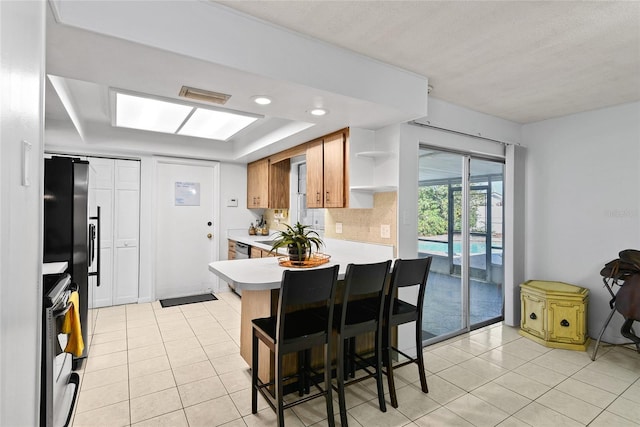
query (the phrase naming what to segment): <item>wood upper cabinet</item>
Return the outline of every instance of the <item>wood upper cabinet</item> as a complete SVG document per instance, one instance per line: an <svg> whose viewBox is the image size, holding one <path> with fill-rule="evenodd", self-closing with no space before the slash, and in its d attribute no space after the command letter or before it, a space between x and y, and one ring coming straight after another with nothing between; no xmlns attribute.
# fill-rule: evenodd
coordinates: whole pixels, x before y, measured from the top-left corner
<svg viewBox="0 0 640 427"><path fill-rule="evenodd" d="M341 132L326 137L322 139L308 143L306 153L307 175L307 208L340 208L345 207L345 143L345 134Z"/></svg>
<svg viewBox="0 0 640 427"><path fill-rule="evenodd" d="M269 208L269 160L266 158L247 164L247 208Z"/></svg>
<svg viewBox="0 0 640 427"><path fill-rule="evenodd" d="M307 143L306 159L307 175L306 180L307 208L321 208L325 205L323 204L324 180L324 167L323 144L323 140L321 139Z"/></svg>
<svg viewBox="0 0 640 427"><path fill-rule="evenodd" d="M325 138L323 146L324 152L324 208L340 208L345 206L344 188L345 186L345 171L344 140L345 138L343 133L338 133Z"/></svg>
<svg viewBox="0 0 640 427"><path fill-rule="evenodd" d="M289 209L290 191L290 180L289 176L290 172L290 158L276 162L270 162L269 169L269 187L268 192L269 196L268 203L269 208L276 209Z"/></svg>
<svg viewBox="0 0 640 427"><path fill-rule="evenodd" d="M290 159L286 159L275 162L271 162L269 157L247 164L247 208L261 208L284 209L289 208L289 183Z"/></svg>

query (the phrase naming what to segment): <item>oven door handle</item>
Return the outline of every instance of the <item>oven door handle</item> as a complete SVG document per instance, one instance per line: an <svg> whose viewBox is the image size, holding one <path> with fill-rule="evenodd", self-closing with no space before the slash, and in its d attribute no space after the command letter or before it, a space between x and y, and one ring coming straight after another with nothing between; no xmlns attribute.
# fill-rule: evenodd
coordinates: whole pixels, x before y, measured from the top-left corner
<svg viewBox="0 0 640 427"><path fill-rule="evenodd" d="M68 302L65 306L64 308L58 310L54 310L52 314L54 318L57 318L66 315L66 314L71 308L73 304L70 302Z"/></svg>

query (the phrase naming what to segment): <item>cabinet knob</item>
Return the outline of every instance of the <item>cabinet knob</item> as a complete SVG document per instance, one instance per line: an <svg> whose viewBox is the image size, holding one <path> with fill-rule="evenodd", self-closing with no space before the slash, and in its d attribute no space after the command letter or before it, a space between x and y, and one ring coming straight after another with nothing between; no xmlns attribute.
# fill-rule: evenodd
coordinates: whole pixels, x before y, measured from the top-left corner
<svg viewBox="0 0 640 427"><path fill-rule="evenodd" d="M211 239L212 237L212 233L208 233L207 236L207 238Z"/></svg>
<svg viewBox="0 0 640 427"><path fill-rule="evenodd" d="M565 319L563 319L560 323L561 326L565 327L569 327L570 325L570 323Z"/></svg>
<svg viewBox="0 0 640 427"><path fill-rule="evenodd" d="M531 313L529 317L530 319L535 320L537 319L537 315L535 313Z"/></svg>

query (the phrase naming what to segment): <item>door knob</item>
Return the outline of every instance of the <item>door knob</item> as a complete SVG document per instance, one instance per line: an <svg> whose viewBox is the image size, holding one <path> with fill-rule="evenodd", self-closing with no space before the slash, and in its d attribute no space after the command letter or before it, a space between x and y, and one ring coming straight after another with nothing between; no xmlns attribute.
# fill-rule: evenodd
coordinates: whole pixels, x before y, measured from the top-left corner
<svg viewBox="0 0 640 427"><path fill-rule="evenodd" d="M210 240L212 237L212 233L208 233L207 236Z"/></svg>

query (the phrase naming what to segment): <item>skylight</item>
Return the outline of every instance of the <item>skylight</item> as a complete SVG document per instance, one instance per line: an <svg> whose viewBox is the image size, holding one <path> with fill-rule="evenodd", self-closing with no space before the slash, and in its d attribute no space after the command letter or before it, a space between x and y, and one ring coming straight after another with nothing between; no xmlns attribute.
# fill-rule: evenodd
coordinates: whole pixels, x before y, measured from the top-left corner
<svg viewBox="0 0 640 427"><path fill-rule="evenodd" d="M258 119L258 118L219 111L197 108L186 123L178 132L178 134L205 138L226 140Z"/></svg>
<svg viewBox="0 0 640 427"><path fill-rule="evenodd" d="M226 141L262 116L228 110L208 108L135 95L115 91L115 126L150 131L198 137Z"/></svg>

